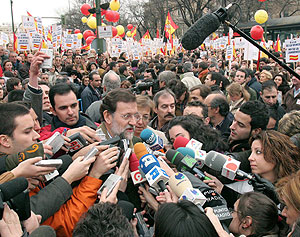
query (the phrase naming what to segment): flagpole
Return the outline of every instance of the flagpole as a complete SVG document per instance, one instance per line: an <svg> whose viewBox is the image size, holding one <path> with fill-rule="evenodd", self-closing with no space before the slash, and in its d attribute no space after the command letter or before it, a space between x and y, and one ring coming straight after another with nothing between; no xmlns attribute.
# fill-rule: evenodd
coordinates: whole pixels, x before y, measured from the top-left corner
<svg viewBox="0 0 300 237"><path fill-rule="evenodd" d="M11 6L11 12L12 26L12 30L14 34L14 24L13 11L13 0L10 0Z"/></svg>

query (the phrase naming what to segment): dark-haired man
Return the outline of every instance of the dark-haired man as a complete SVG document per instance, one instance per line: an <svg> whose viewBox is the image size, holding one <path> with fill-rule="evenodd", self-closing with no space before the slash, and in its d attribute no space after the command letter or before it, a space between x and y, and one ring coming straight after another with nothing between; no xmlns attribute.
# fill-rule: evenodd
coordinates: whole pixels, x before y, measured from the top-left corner
<svg viewBox="0 0 300 237"><path fill-rule="evenodd" d="M149 126L156 130L158 130L164 132L167 130L169 121L173 119L175 117L176 99L176 98L173 92L168 89L164 89L156 93L153 99L155 106L154 111L157 115L151 122L150 120Z"/></svg>
<svg viewBox="0 0 300 237"><path fill-rule="evenodd" d="M233 116L231 112L229 112L229 105L224 95L219 93L213 93L209 95L208 95L204 101L204 103L208 108L208 115L210 119L210 122L211 126L220 131L224 140L227 140L230 134L230 130L229 128L232 123L233 119Z"/></svg>
<svg viewBox="0 0 300 237"><path fill-rule="evenodd" d="M82 109L84 113L86 110L92 103L101 99L101 93L100 89L101 83L101 78L97 71L94 71L89 74L89 85L85 87L81 94L82 104Z"/></svg>
<svg viewBox="0 0 300 237"><path fill-rule="evenodd" d="M235 113L233 122L230 128L231 131L229 139L230 152L238 152L248 150L250 149L249 142L249 138L253 135L258 133L263 130L266 130L267 125L269 120L269 116L267 106L263 103L259 101L248 101L241 106L239 110Z"/></svg>
<svg viewBox="0 0 300 237"><path fill-rule="evenodd" d="M99 139L96 135L95 131L97 127L96 125L90 118L83 114L79 113L79 104L77 99L76 94L75 88L71 85L65 83L61 83L52 87L49 92L49 97L51 105L51 111L54 116L53 117L50 124L42 128L41 133L41 140L44 140L48 138L57 131L61 133L66 129L68 130L66 135L69 136L79 131L85 139L91 143Z"/></svg>

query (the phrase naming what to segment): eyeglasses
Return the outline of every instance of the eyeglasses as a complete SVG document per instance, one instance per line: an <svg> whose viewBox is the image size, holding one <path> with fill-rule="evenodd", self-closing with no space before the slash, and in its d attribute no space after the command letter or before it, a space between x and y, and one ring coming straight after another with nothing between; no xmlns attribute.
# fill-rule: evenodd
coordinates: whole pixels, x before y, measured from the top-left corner
<svg viewBox="0 0 300 237"><path fill-rule="evenodd" d="M139 118L138 116L137 120L138 122L141 118L144 122L148 122L149 120L149 116L147 115L143 115L143 116L139 114Z"/></svg>
<svg viewBox="0 0 300 237"><path fill-rule="evenodd" d="M130 113L124 115L120 115L124 120L129 121L131 119L133 119L137 121L140 119L141 115L139 113L133 114L128 114Z"/></svg>

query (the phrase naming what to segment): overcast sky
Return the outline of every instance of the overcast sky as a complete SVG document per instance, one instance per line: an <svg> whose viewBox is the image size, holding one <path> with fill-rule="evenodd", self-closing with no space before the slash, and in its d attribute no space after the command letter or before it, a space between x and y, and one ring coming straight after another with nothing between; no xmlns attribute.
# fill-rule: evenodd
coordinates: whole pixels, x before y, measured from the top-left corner
<svg viewBox="0 0 300 237"><path fill-rule="evenodd" d="M69 0L13 0L13 12L15 25L21 22L21 15L27 15L27 11L31 13L35 18L36 16L43 17L58 17L60 16L59 12L63 12L69 8ZM11 23L11 0L1 0L0 6L1 8L0 20L0 24L5 23ZM42 19L44 25L49 25L56 22L58 20Z"/></svg>

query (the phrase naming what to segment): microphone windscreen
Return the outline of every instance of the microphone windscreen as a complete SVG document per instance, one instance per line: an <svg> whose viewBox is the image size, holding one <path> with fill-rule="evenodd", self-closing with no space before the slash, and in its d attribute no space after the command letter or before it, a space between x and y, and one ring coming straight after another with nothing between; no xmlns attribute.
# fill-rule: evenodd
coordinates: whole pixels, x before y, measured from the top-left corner
<svg viewBox="0 0 300 237"><path fill-rule="evenodd" d="M186 138L181 136L177 136L179 137L176 137L175 141L174 141L173 146L176 150L177 149L180 147L185 147L189 141L190 140Z"/></svg>
<svg viewBox="0 0 300 237"><path fill-rule="evenodd" d="M139 161L134 153L133 152L129 158L129 168L131 172L138 170L139 162Z"/></svg>
<svg viewBox="0 0 300 237"><path fill-rule="evenodd" d="M145 129L141 132L140 137L143 141L149 145L151 145L156 141L156 137L154 133L149 129L147 128Z"/></svg>
<svg viewBox="0 0 300 237"><path fill-rule="evenodd" d="M45 225L41 225L43 226L40 226L32 232L29 236L30 237L56 237L56 233L52 227Z"/></svg>
<svg viewBox="0 0 300 237"><path fill-rule="evenodd" d="M147 154L148 154L148 152L146 147L143 143L139 142L140 143L136 143L134 146L134 152L138 160L142 159L140 158L142 157Z"/></svg>
<svg viewBox="0 0 300 237"><path fill-rule="evenodd" d="M26 178L22 177L19 177L12 180L6 182L0 185L0 188L2 197L2 201L5 202L11 199L27 189L28 185L28 182Z"/></svg>
<svg viewBox="0 0 300 237"><path fill-rule="evenodd" d="M180 162L184 157L181 153L173 149L169 149L166 153L166 158L173 164L177 166L178 166Z"/></svg>
<svg viewBox="0 0 300 237"><path fill-rule="evenodd" d="M134 205L130 202L122 200L120 200L117 205L122 209L122 212L124 216L129 220L127 221L131 221L133 218Z"/></svg>
<svg viewBox="0 0 300 237"><path fill-rule="evenodd" d="M191 183L189 179L182 173L178 172L171 176L169 180L169 184L174 193L178 196L176 197L180 197L187 188L193 188Z"/></svg>
<svg viewBox="0 0 300 237"><path fill-rule="evenodd" d="M185 147L180 147L176 150L179 152L183 155L185 156L187 155L193 158L195 158L195 153L192 149Z"/></svg>
<svg viewBox="0 0 300 237"><path fill-rule="evenodd" d="M161 167L160 166L160 165L156 157L151 154L148 154L144 156L139 160L140 169L144 172L142 173L146 174L155 166Z"/></svg>
<svg viewBox="0 0 300 237"><path fill-rule="evenodd" d="M222 171L222 169L226 161L226 158L220 153L213 151L211 151L207 153L204 163L205 163L205 165L212 169L216 171Z"/></svg>
<svg viewBox="0 0 300 237"><path fill-rule="evenodd" d="M191 50L195 49L201 45L207 37L218 29L220 25L220 21L218 17L214 14L207 14L202 17L193 24L185 33L182 38L181 43L183 47L187 50Z"/></svg>

